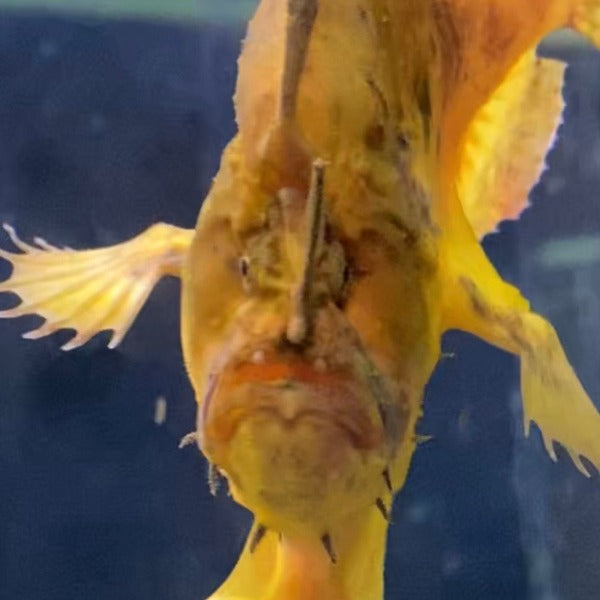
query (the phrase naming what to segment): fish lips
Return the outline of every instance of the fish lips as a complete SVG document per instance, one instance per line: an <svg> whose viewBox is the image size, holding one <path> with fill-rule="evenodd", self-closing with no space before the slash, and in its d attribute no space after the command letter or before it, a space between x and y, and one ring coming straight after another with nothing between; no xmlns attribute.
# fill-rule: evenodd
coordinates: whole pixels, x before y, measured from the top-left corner
<svg viewBox="0 0 600 600"><path fill-rule="evenodd" d="M257 415L268 415L283 427L292 430L297 423L306 418L320 420L336 427L354 448L362 450L374 449L381 445L384 439L384 429L376 403L369 388L360 378L350 371L342 370L324 373L318 371L311 363L298 359L294 360L272 361L259 365L249 362L244 362L226 369L220 374L211 376L201 411L201 424L204 449L210 454L212 450L229 442L242 422Z"/></svg>

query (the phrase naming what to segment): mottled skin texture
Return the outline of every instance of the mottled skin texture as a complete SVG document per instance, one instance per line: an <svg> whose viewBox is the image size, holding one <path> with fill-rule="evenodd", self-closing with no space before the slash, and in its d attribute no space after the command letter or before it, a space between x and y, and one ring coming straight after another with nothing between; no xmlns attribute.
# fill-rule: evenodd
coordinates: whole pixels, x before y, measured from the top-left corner
<svg viewBox="0 0 600 600"><path fill-rule="evenodd" d="M402 421L401 435L393 441L383 428L382 444L361 451L360 458L347 455L357 451L351 442L332 429L329 415L315 422L302 417L292 426L283 424L278 410L245 417L245 427L229 440L224 453L216 449L210 427L204 429L203 449L230 477L236 499L248 506L268 529L281 532L292 548L295 540L330 532L337 543L352 522L371 519L375 497L388 498L380 470L388 467L395 490L402 486L415 444L414 426L421 413L422 391L439 356L440 336L446 328L480 320L470 282L462 286L451 263L463 260L512 307L527 310L527 302L497 276L470 230L452 186L460 159L461 137L475 111L484 103L519 57L548 31L570 19L568 3L535 1L515 11L510 2L425 1L321 1L306 53L294 108L282 119L279 107L286 43L287 5L283 2L263 0L249 30L240 65L236 104L239 133L224 155L222 167L199 220L184 280L183 337L188 369L199 398L204 398L211 365L224 360L222 339L240 334L245 343L275 352L285 333L294 266L259 245L248 248L248 239L274 234L266 214L282 189L295 188L298 202L308 193L310 161L319 158L327 162L325 197L331 237L341 245L350 276L341 299L327 293L320 304L316 328L306 345L289 351L308 365L317 354L330 364L340 352L335 346L325 350L320 336L339 337L358 357L366 356L388 389L396 418ZM352 543L338 549L340 564L334 577L341 577L339 598L381 599L381 566L364 573L350 562ZM245 253L259 270L280 266L271 290L258 284L249 296L240 283L235 260ZM247 596L285 599L330 597L317 584L298 591L283 577L268 593L264 583L243 583L264 590ZM317 543L302 552L306 573L328 558ZM365 553L384 544L385 527L373 527L361 542ZM328 398L304 389L289 393L309 394L308 403L326 403ZM235 573L231 580L216 598L235 597ZM235 369L237 350L226 350L225 369ZM206 264L207 239L221 260ZM252 484L277 492L278 501L257 493ZM212 323L200 341L188 333L198 331L200 324ZM341 332L348 327L358 334L359 342L346 340ZM345 378L361 382L361 367L346 372ZM378 402L368 392L362 396L365 411ZM223 389L212 401L231 397L235 390ZM207 289L228 290L217 298L207 297ZM279 460L282 447L293 449L291 458ZM332 473L344 483L341 487L331 484ZM324 438L334 442L334 447L318 443ZM219 242L215 242L214 228L219 227ZM350 583L351 570L360 574ZM264 546L278 543L270 537Z"/></svg>
<svg viewBox="0 0 600 600"><path fill-rule="evenodd" d="M285 425L277 411L248 416L224 449L217 446L209 418L203 429L203 450L230 478L235 498L250 508L267 529L282 533L290 548L306 537L316 541L304 576L322 562L329 578L329 559L318 539L330 531L339 562L335 577L358 569L350 563L352 544L344 544L344 531L360 520L378 518L373 543L363 539L382 560L386 526L374 503L381 496L389 507L390 497L382 472L388 467L395 490L402 485L415 444L414 427L420 414L423 388L439 356L440 311L436 256L436 233L430 218L430 194L425 171L434 165L419 162L420 178L413 173L413 149L428 146L428 121L411 90L395 94L392 68L400 61L414 73L415 87L427 88L426 55L415 65L413 52L398 53L392 63L372 52L381 35L392 35L378 30L381 10L340 9L333 1L320 3L297 99L297 117L291 122L279 122L276 115L282 74L279 64L285 39L285 2L264 2L251 28L240 63L240 77L236 99L240 132L225 153L222 166L201 214L183 280L183 339L188 370L199 398L205 397L210 373L226 371L258 347L274 355L285 335L291 286L295 280L293 248L286 254L283 234L267 218L282 189L295 188L297 207L289 219L302 222L312 159L321 158L327 162L325 193L330 248L340 244L344 254L324 278L337 278L345 268L349 275L341 294L323 292L313 332L305 347L286 350L309 365L320 355L333 373L343 354L350 354L343 379L365 388L355 403L371 416L380 441L371 447L359 449L332 425L331 417L301 417L293 426ZM376 392L360 382L371 376L372 369L389 391L390 417L401 431L391 439L378 417ZM381 598L381 566L361 577L348 598ZM249 294L239 277L238 259L247 254L254 279L262 281ZM330 400L315 388L291 391L318 407ZM272 598L295 598L284 579ZM307 588L297 592L301 597L326 598L321 582L312 596ZM230 402L233 392L223 388L211 401ZM423 40L405 40L415 48L429 48ZM403 6L401 11L413 16L417 3ZM269 536L260 544L267 546L277 540ZM347 597L347 580L338 596ZM211 366L224 360L225 368ZM343 64L353 68L341 74ZM224 351L223 338L231 340Z"/></svg>
<svg viewBox="0 0 600 600"><path fill-rule="evenodd" d="M193 232L161 225L120 246L84 252L24 244L9 230L22 254L0 253L13 264L13 274L0 288L20 294L24 303L0 316L40 313L48 321L28 337L39 337L66 326L78 331L69 347L80 345L101 329L112 328L119 343L159 276L174 273L182 278L182 342L187 369L199 404L196 440L210 462L226 476L234 499L253 512L257 521L235 570L211 600L382 600L387 513L393 494L403 486L416 444L415 426L422 411L423 389L439 357L441 335L449 328L462 328L520 357L525 426L535 419L551 457L553 440L562 443L578 468L588 475L580 455L600 467L600 416L569 365L552 326L533 312L518 290L501 280L478 243L473 223L497 224L486 216L486 201L492 214L515 217L527 198L497 202L503 191L479 189L463 207L460 194L468 184L468 154L479 149L478 173L493 173L496 165L519 171L517 193L528 182L559 117L562 68L525 57L547 31L569 25L600 43L600 0L263 0L250 26L240 61L235 101L239 131L223 154L221 166ZM509 150L524 127L502 127L532 89L553 94L546 106L532 108L522 161L513 161ZM497 103L506 110L485 112L491 139L478 140L469 127L480 110ZM519 86L510 86L517 62Z"/></svg>

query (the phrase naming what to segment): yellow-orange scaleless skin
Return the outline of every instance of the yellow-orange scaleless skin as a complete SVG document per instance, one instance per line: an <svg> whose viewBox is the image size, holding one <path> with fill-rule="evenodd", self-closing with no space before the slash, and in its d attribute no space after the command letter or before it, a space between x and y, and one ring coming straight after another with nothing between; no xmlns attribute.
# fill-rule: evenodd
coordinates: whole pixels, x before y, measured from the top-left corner
<svg viewBox="0 0 600 600"><path fill-rule="evenodd" d="M356 275L341 313L356 332L375 369L393 386L405 418L403 434L389 454L384 447L355 460L373 462L378 470L385 458L396 490L403 484L415 444L414 426L420 415L423 389L438 358L441 333L450 326L469 327L490 339L486 327L472 309L473 299L456 281L457 263L511 310L527 311L527 302L498 276L485 257L467 221L454 188L467 126L522 54L534 46L548 31L571 22L574 8L566 2L535 1L524 4L514 1L320 0L297 96L297 112L292 123L277 121L286 45L287 4L278 0L263 0L250 26L239 64L240 74L235 98L239 133L226 149L219 174L202 210L183 279L182 334L187 367L200 402L205 397L214 366L221 358L224 338L235 348L240 330L260 346L283 334L290 307L285 283L278 292L247 297L233 265L253 234L266 226L266 214L279 190L291 187L302 195L308 194L310 161L320 158L326 162L327 217ZM331 510L299 523L284 515L303 515L287 509L281 514L247 487L248 477L238 486L236 469L253 474L258 485L268 485L272 473L249 449L255 442L261 453L280 455L281 434L290 446L306 447L303 466L320 464L327 473L327 452L319 450L309 424L290 433L268 420L249 420L246 430L222 452L205 439L204 449L228 473L235 498L250 508L260 521L292 540L302 540L303 530L312 540L327 527L333 539L344 540L343 532L356 520L369 522L374 509L366 494L355 503L333 486ZM236 585L246 586L241 597L281 599L338 597L335 592L296 593L292 575L258 577L262 556L276 556L285 573L293 573L296 555L326 566L328 558L320 545L298 541L298 555L277 548L276 536L267 536L259 553L251 556L247 548L232 576L215 598L234 598ZM359 569L353 544L362 545L361 557L371 553L383 558L385 527L370 525L370 534L339 549L340 565L333 570L344 600L382 599L382 564ZM386 493L368 475L360 484L373 486L371 496ZM359 463L347 456L341 459L341 469L355 469ZM304 501L290 494L285 500L291 507ZM291 271L279 275L281 283L295 280ZM516 353L521 350L508 340L503 346ZM313 484L298 474L299 486ZM324 318L323 330L332 325Z"/></svg>

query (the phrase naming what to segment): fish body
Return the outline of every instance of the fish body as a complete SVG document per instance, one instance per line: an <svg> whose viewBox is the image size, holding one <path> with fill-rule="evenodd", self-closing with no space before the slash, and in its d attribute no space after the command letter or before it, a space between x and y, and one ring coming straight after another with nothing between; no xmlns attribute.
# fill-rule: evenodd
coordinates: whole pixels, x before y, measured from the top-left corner
<svg viewBox="0 0 600 600"><path fill-rule="evenodd" d="M563 444L579 469L588 474L580 456L600 466L600 416L569 365L553 327L533 312L518 290L500 278L478 242L503 219L518 217L539 174L562 112L562 64L536 57L535 46L548 31L568 25L600 43L600 0L533 0L525 5L510 0L262 0L251 23L241 56L235 101L238 132L227 148L193 231L157 224L135 239L115 247L78 252L42 244L27 245L8 229L21 254L0 251L14 269L0 290L17 292L24 302L3 316L39 312L47 321L28 336L36 338L68 326L78 331L66 348L77 347L103 328L115 330L110 346L118 345L158 278L176 274L182 280L181 335L185 364L199 404L195 440L212 465L227 478L234 499L255 514L255 525L237 565L213 600L382 600L387 514L394 494L403 486L418 438L414 429L422 412L423 390L440 356L440 336L451 327L466 330L520 357L525 426L534 420L541 429L547 449L554 458L553 440Z"/></svg>

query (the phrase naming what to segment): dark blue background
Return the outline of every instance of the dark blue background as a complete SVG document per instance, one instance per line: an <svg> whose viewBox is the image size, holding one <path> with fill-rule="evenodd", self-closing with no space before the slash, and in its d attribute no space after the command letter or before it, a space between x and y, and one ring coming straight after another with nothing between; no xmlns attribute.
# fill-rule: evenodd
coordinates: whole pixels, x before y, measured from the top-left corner
<svg viewBox="0 0 600 600"><path fill-rule="evenodd" d="M0 600L91 600L202 600L226 576L240 550L250 518L224 495L214 500L207 491L205 462L194 449L177 450L178 439L194 428L195 402L184 372L178 338L178 283L162 281L123 343L116 352L105 349L107 335L68 355L58 350L63 333L32 344L18 336L37 322L34 317L0 322ZM234 124L231 99L242 28L208 24L196 27L27 16L4 13L0 14L0 218L16 226L25 239L38 234L55 243L80 248L110 244L134 235L159 219L191 228ZM418 449L405 490L395 504L387 569L389 599L586 599L600 596L600 481L583 479L561 451L559 465L551 465L537 432L523 442L516 361L465 334L451 333L444 339L444 350L456 355L441 362L426 393L426 413L419 430L435 439ZM540 270L536 250L553 238L600 231L600 58L591 51L576 51L570 57L574 65L569 75L567 120L545 176L520 224L504 225L501 233L486 240L486 248L506 278L521 285L539 310L552 317L588 390L599 399L598 354L600 347L600 268L597 263L565 270ZM164 426L154 424L155 400L164 395L169 410ZM4 262L0 267L2 278L10 271Z"/></svg>

